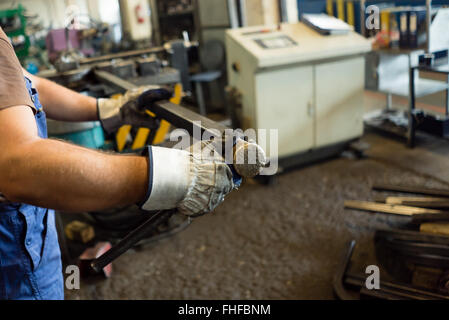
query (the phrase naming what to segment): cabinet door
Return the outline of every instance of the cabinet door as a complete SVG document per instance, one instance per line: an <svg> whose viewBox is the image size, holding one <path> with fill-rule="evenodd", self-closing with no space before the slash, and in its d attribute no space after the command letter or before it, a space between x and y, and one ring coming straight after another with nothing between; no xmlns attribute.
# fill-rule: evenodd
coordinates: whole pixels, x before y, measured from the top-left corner
<svg viewBox="0 0 449 320"><path fill-rule="evenodd" d="M363 104L364 90L364 78L365 66L363 57L359 57L316 65L315 72L316 104L316 147L324 146L358 137L363 134L363 118L364 108Z"/></svg>
<svg viewBox="0 0 449 320"><path fill-rule="evenodd" d="M278 152L280 157L286 156L311 149L314 144L314 127L313 114L311 109L313 105L313 66L301 66L287 69L268 70L256 75L256 116L255 114L257 128L278 130Z"/></svg>

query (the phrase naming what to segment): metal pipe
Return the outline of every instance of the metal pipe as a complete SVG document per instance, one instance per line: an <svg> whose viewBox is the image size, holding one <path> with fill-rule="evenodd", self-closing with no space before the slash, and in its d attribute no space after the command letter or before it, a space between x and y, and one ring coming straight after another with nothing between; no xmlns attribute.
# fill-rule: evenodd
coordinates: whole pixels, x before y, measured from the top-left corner
<svg viewBox="0 0 449 320"><path fill-rule="evenodd" d="M78 62L81 64L87 64L98 63L104 61L122 58L126 58L147 54L152 54L164 52L166 49L162 46L158 47L154 47L147 49L136 50L123 52L114 54L105 55L97 57L87 58L82 59Z"/></svg>
<svg viewBox="0 0 449 320"><path fill-rule="evenodd" d="M157 116L169 122L176 127L186 129L192 136L197 129L202 135L206 130L210 136L214 136L219 133L220 137L225 133L225 130L230 128L201 115L186 108L167 101L161 101L153 105L151 109ZM137 87L136 85L128 81L122 79L108 72L97 70L94 71L95 75L97 79L124 91L133 89Z"/></svg>
<svg viewBox="0 0 449 320"><path fill-rule="evenodd" d="M346 272L347 272L356 243L356 240L351 240L348 244L346 250L342 256L338 269L333 279L333 288L335 293L339 299L344 300L355 300L354 296L350 292L345 289L344 284L344 280Z"/></svg>
<svg viewBox="0 0 449 320"><path fill-rule="evenodd" d="M144 223L130 233L122 240L91 263L91 267L97 272L99 272L113 261L135 245L147 236L153 232L155 232L160 225L168 220L175 212L175 210L167 210L163 211L160 211L154 215L150 218Z"/></svg>
<svg viewBox="0 0 449 320"><path fill-rule="evenodd" d="M447 118L449 115L449 86L448 88L446 91L446 97L445 114ZM449 73L446 78L446 83L449 85Z"/></svg>
<svg viewBox="0 0 449 320"><path fill-rule="evenodd" d="M415 129L416 131L415 115L416 97L415 88L416 68L411 66L409 73L409 108L408 119L407 142L407 146L410 148L414 148L415 144Z"/></svg>
<svg viewBox="0 0 449 320"><path fill-rule="evenodd" d="M427 36L426 53L430 54L431 53L431 49L430 45L431 45L430 41L431 29L432 5L432 0L426 0L426 18Z"/></svg>
<svg viewBox="0 0 449 320"><path fill-rule="evenodd" d="M387 281L381 281L380 285L381 289L378 291L382 292L384 288L387 289L388 293L404 295L405 294L409 295L409 299L432 299L445 300L449 299L448 296L424 290L419 289L405 284L396 283ZM365 287L366 276L353 273L346 273L345 276L344 282L350 284L354 286ZM371 291L376 291L375 289Z"/></svg>
<svg viewBox="0 0 449 320"><path fill-rule="evenodd" d="M230 24L230 27L233 29L238 28L240 23L239 23L237 6L236 4L236 0L227 0L227 6ZM240 10L242 5L242 4L244 1L245 0L241 0L240 3ZM242 25L243 23L243 16L241 11L242 19Z"/></svg>
<svg viewBox="0 0 449 320"><path fill-rule="evenodd" d="M138 87L134 84L126 80L120 78L111 73L104 71L99 70L95 70L94 73L97 79L119 89L123 91L131 90L136 88Z"/></svg>
<svg viewBox="0 0 449 320"><path fill-rule="evenodd" d="M366 36L365 21L365 0L361 0L360 3L360 20L361 34L364 36Z"/></svg>

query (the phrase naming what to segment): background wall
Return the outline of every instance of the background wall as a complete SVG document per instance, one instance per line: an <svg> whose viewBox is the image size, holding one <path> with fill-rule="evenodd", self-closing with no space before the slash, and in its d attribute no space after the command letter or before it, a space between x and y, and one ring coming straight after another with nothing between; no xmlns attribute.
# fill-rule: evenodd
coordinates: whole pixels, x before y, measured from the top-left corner
<svg viewBox="0 0 449 320"><path fill-rule="evenodd" d="M269 24L267 25L279 23L279 8L277 0L246 0L247 24L250 26Z"/></svg>

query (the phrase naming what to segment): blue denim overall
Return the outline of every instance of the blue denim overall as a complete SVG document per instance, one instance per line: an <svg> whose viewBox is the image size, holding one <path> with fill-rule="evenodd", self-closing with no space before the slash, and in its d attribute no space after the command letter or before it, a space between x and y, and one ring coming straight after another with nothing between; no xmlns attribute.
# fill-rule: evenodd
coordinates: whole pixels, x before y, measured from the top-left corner
<svg viewBox="0 0 449 320"><path fill-rule="evenodd" d="M0 203L0 299L64 299L63 277L60 252L55 224L54 211L18 203ZM41 138L47 138L46 116L39 101L37 93L30 80L25 79L27 88L37 111L35 117L38 129L38 133Z"/></svg>

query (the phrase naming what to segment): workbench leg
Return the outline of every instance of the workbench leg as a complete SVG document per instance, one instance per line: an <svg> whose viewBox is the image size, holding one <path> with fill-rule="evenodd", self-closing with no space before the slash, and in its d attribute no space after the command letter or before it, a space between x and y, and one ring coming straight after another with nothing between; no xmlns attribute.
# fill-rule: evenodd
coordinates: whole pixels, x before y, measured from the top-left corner
<svg viewBox="0 0 449 320"><path fill-rule="evenodd" d="M386 109L387 111L391 111L392 109L392 95L391 93L387 93L386 100Z"/></svg>
<svg viewBox="0 0 449 320"><path fill-rule="evenodd" d="M199 82L195 82L197 99L198 100L199 110L201 115L206 116L206 107L203 93L202 86L201 82L197 81Z"/></svg>
<svg viewBox="0 0 449 320"><path fill-rule="evenodd" d="M408 125L407 142L407 146L410 148L414 148L415 144L416 125L415 116L415 85L416 69L413 67L411 67L409 73L410 71L409 78L409 112L408 117L409 121Z"/></svg>
<svg viewBox="0 0 449 320"><path fill-rule="evenodd" d="M449 88L447 88L446 91L446 117L449 116ZM449 73L447 76L446 82L449 87Z"/></svg>

